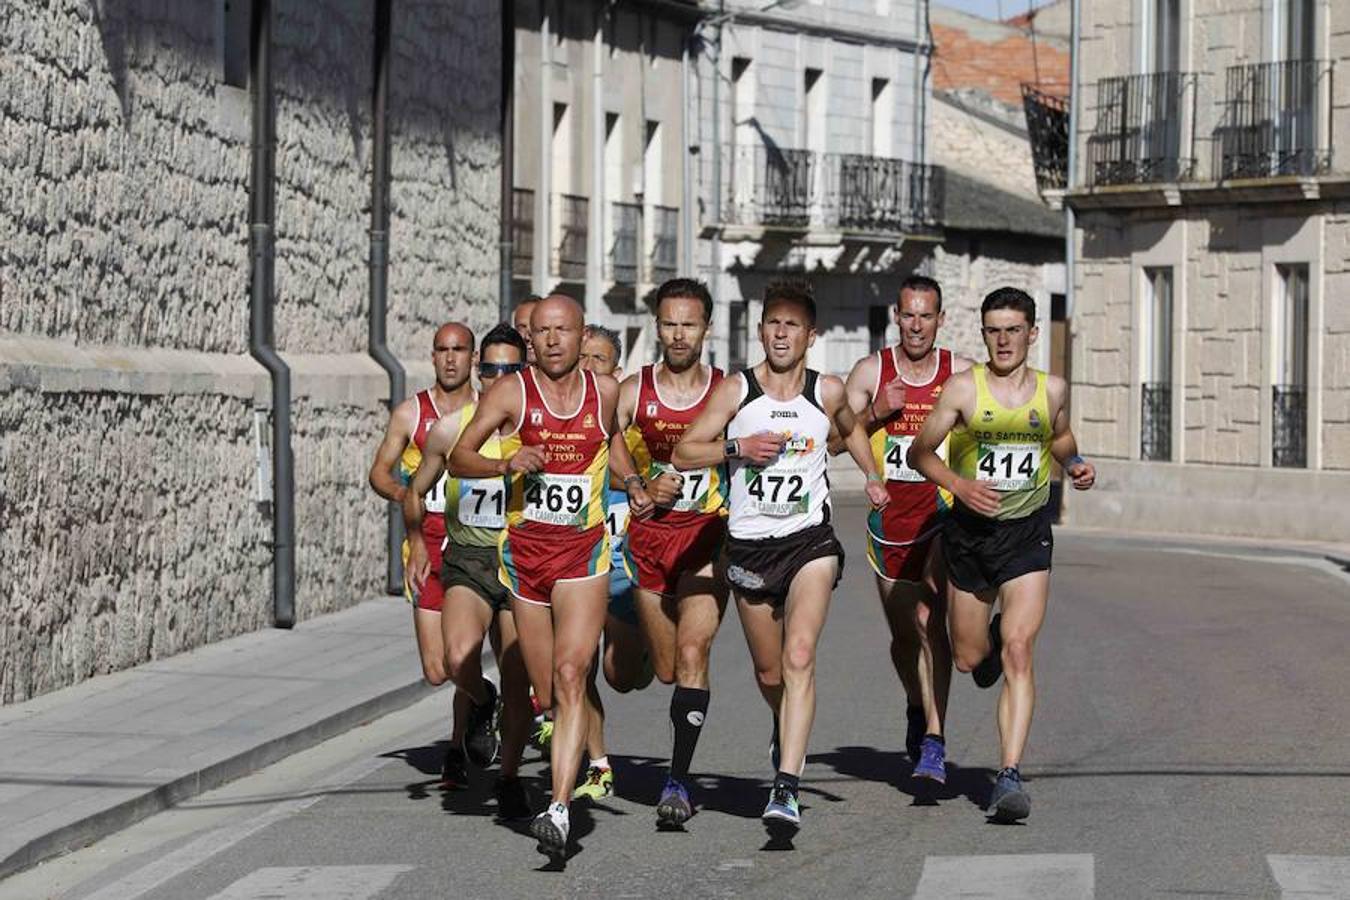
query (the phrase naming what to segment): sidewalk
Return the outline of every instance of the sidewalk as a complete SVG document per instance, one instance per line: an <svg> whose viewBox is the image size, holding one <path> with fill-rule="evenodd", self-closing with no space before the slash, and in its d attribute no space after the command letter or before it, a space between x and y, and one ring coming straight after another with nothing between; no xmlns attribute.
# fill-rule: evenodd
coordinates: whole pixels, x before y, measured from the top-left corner
<svg viewBox="0 0 1350 900"><path fill-rule="evenodd" d="M417 700L431 690L422 681L406 602L382 597L299 625L292 631L270 629L244 635L164 660L94 679L0 710L0 878L95 840L165 808Z"/></svg>

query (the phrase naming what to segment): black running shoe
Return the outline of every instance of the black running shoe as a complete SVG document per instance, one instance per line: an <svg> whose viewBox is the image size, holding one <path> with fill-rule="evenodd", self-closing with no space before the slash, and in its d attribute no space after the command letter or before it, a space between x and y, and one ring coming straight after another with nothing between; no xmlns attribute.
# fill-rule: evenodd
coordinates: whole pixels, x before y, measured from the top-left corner
<svg viewBox="0 0 1350 900"><path fill-rule="evenodd" d="M907 729L905 743L906 751L911 762L917 763L921 754L921 746L926 733L927 724L926 715L922 707L909 706L906 711Z"/></svg>
<svg viewBox="0 0 1350 900"><path fill-rule="evenodd" d="M1001 770L998 774L990 798L987 811L994 822L1008 824L1028 818L1031 803L1017 768L1009 767Z"/></svg>
<svg viewBox="0 0 1350 900"><path fill-rule="evenodd" d="M518 777L508 777L500 776L494 781L493 790L497 805L497 818L504 821L522 820L530 817L531 811L523 781Z"/></svg>
<svg viewBox="0 0 1350 900"><path fill-rule="evenodd" d="M463 750L471 762L482 769L488 767L496 760L500 745L496 724L498 692L495 686L485 678L482 683L488 699L482 704L473 704L470 710L463 740Z"/></svg>
<svg viewBox="0 0 1350 900"><path fill-rule="evenodd" d="M461 790L468 787L468 781L465 757L462 749L451 744L446 748L441 771L441 786L448 789Z"/></svg>
<svg viewBox="0 0 1350 900"><path fill-rule="evenodd" d="M1003 669L1001 657L1002 641L1000 628L1001 618L1001 613L993 616L989 626L990 650L988 654L971 672L972 677L976 685L981 688L988 688L995 684L1003 673Z"/></svg>

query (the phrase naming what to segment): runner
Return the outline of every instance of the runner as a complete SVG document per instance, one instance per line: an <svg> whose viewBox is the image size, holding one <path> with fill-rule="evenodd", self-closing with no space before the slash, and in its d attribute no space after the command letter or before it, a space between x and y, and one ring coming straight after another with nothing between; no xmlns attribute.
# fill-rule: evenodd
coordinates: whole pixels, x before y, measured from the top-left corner
<svg viewBox="0 0 1350 900"><path fill-rule="evenodd" d="M1068 387L1064 380L1027 366L1028 349L1037 337L1034 299L1021 290L1005 286L988 294L981 307L983 334L990 361L952 377L908 453L909 465L955 497L955 508L944 525L943 542L949 583L951 640L957 669L974 674L976 683L985 688L1007 674L997 713L1002 759L988 808L995 821L1010 822L1028 817L1031 803L1018 771L1034 708L1033 649L1046 611L1052 552L1051 512L1047 506L1051 456L1063 466L1076 489L1085 490L1093 486L1096 469L1078 454L1067 411ZM951 469L936 452L952 432ZM996 600L1002 613L989 619Z"/></svg>
<svg viewBox="0 0 1350 900"><path fill-rule="evenodd" d="M952 498L911 468L904 461L909 444L936 403L950 374L970 368L971 362L934 345L943 320L941 287L934 279L911 275L901 283L894 315L902 337L899 343L863 358L854 367L847 380L849 402L870 438L874 461L885 477L890 501L884 511L873 511L868 518L868 555L891 636L891 658L906 694L906 745L914 776L944 783L946 777L943 729L951 677L951 653L946 627L946 583L937 536ZM837 437L830 445L835 454L844 448Z"/></svg>
<svg viewBox="0 0 1350 900"><path fill-rule="evenodd" d="M497 688L482 675L481 657L484 635L490 635L500 674L504 712L501 739L501 771L494 785L500 819L524 818L531 812L517 771L531 722L528 678L520 652L508 591L497 580L497 542L505 524L506 482L502 477L478 480L449 478L445 483L445 521L447 541L440 577L445 593L440 620L448 675L474 702L464 729L463 751L477 767L489 766L498 753L498 740L495 730ZM404 517L409 533L417 533L424 520L422 496L442 482L447 454L476 410L476 401L464 405L457 415L445 415L432 427L404 503ZM483 337L478 366L480 384L485 392L500 378L524 369L525 342L511 325L500 324ZM419 590L432 574L430 560L422 545L414 545L408 564L409 579ZM500 441L494 434L484 443L483 454L490 458L501 458Z"/></svg>
<svg viewBox="0 0 1350 900"><path fill-rule="evenodd" d="M588 765L582 781L572 798L602 799L614 793L614 773L607 757L604 738L604 707L596 685L597 669L603 668L606 681L620 694L650 684L651 675L639 631L631 581L623 566L624 539L629 525L628 493L611 482L608 492L609 504L606 520L611 546L611 563L608 606L604 630L604 649L602 661L591 669L588 685L588 699L592 708L586 739ZM589 325L584 328L580 366L584 370L617 378L622 377L618 364L622 350L618 333L602 326Z"/></svg>
<svg viewBox="0 0 1350 900"><path fill-rule="evenodd" d="M708 654L726 608L727 588L713 566L725 540L725 466L718 464L678 473L670 461L676 443L703 411L723 376L721 371L700 362L714 304L705 284L689 279L672 279L657 288L655 312L663 359L660 365L643 367L621 385L618 421L656 511L631 523L625 565L637 585L638 614L656 675L665 684L674 684L669 711L674 736L670 768L656 811L660 827L680 827L694 812L688 788L689 768L710 703Z"/></svg>
<svg viewBox="0 0 1350 900"><path fill-rule="evenodd" d="M382 498L401 505L404 501L407 485L418 466L429 431L441 415L452 415L474 399L470 380L474 351L474 335L460 323L445 323L434 333L432 358L436 384L399 403L391 413L383 439L376 452L368 477L370 485ZM422 521L421 540L431 564L431 573L418 592L405 587L414 606L414 628L425 680L435 687L447 681L441 612L444 594L439 575L445 534L444 513L444 479L437 483L425 502L428 515ZM453 700L453 731L442 762L441 780L446 787L461 788L468 785L462 743L472 701L466 693L456 690ZM405 540L403 547L405 573L411 545Z"/></svg>
<svg viewBox="0 0 1350 900"><path fill-rule="evenodd" d="M499 579L514 594L512 606L530 679L541 703L556 710L551 744L552 803L530 823L540 851L559 861L565 859L570 822L568 806L574 787L588 724L587 681L605 619L610 561L605 521L609 455L619 385L611 378L579 370L584 311L574 299L553 294L536 305L530 319L537 363L514 376L500 381L484 397L449 458L450 472L463 479L511 475L506 529L501 538ZM478 452L489 436L503 428L510 434L504 460L491 459ZM651 504L643 495L634 501Z"/></svg>
<svg viewBox="0 0 1350 900"><path fill-rule="evenodd" d="M518 303L513 312L513 325L525 341L527 349L527 363L532 364L536 362L529 324L532 311L542 298L537 295L529 295Z"/></svg>
<svg viewBox="0 0 1350 900"><path fill-rule="evenodd" d="M800 823L798 792L815 706L815 651L832 593L842 572L844 553L831 528L826 446L832 429L845 436L850 455L867 477L866 496L879 509L890 501L862 430L857 425L841 379L806 368L805 357L815 338L816 306L809 285L796 279L771 282L765 292L760 334L766 361L718 385L702 415L688 429L673 453L674 466L687 472L729 463L729 532L726 577L732 586L761 692L775 714L775 736L781 735L781 762L774 752L776 773L763 819L772 832L794 833Z"/></svg>

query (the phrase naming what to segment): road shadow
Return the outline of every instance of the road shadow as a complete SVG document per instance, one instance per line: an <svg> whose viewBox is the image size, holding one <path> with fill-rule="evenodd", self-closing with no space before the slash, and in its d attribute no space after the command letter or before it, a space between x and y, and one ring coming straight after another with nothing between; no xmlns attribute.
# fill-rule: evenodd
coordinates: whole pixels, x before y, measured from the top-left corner
<svg viewBox="0 0 1350 900"><path fill-rule="evenodd" d="M946 763L947 779L944 785L911 776L913 764L904 752L879 750L873 747L857 746L842 746L831 752L808 755L808 762L828 766L838 773L849 778L888 784L911 798L913 806L933 806L941 801L963 798L982 809L986 806L996 773L987 767L963 767L951 762Z"/></svg>
<svg viewBox="0 0 1350 900"><path fill-rule="evenodd" d="M697 811L714 811L740 818L758 819L763 809L768 784L767 780L717 774L690 773L691 798ZM616 796L654 809L658 802L667 777L668 760L660 757L626 756L611 754L615 772ZM673 829L678 833L683 829Z"/></svg>

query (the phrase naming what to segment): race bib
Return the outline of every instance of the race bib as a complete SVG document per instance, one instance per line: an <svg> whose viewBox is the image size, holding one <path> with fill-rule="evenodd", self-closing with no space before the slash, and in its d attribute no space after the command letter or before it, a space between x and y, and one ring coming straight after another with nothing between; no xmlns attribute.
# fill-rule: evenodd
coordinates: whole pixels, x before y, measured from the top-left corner
<svg viewBox="0 0 1350 900"><path fill-rule="evenodd" d="M606 519L607 528L612 546L623 538L628 528L630 512L628 502L626 500L619 502L611 502L609 508Z"/></svg>
<svg viewBox="0 0 1350 900"><path fill-rule="evenodd" d="M503 477L483 479L461 479L457 513L458 521L465 526L492 529L500 529L505 527L506 485Z"/></svg>
<svg viewBox="0 0 1350 900"><path fill-rule="evenodd" d="M916 470L910 467L907 462L907 453L914 439L914 435L897 435L887 434L885 443L884 466L884 476L887 481L918 482L926 481L924 476ZM944 442L937 450L939 458L946 460L946 443Z"/></svg>
<svg viewBox="0 0 1350 900"><path fill-rule="evenodd" d="M807 480L809 472L807 468L786 465L781 462L770 469L762 469L747 465L742 470L751 509L756 514L773 517L786 517L809 512L810 502Z"/></svg>
<svg viewBox="0 0 1350 900"><path fill-rule="evenodd" d="M1006 443L990 444L980 443L978 448L976 480L986 482L997 491L1013 491L1030 490L1036 486L1041 450L1040 444L1018 444Z"/></svg>
<svg viewBox="0 0 1350 900"><path fill-rule="evenodd" d="M649 481L669 471L684 477L680 495L671 508L678 511L703 510L707 504L712 482L712 470L707 468L684 471L677 470L670 464L653 461L648 475Z"/></svg>
<svg viewBox="0 0 1350 900"><path fill-rule="evenodd" d="M525 480L523 517L527 520L546 524L576 526L584 526L591 500L591 475L567 475L548 473L534 473L526 476Z"/></svg>
<svg viewBox="0 0 1350 900"><path fill-rule="evenodd" d="M441 514L445 512L447 476L443 473L424 497L424 507L427 512Z"/></svg>

